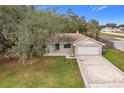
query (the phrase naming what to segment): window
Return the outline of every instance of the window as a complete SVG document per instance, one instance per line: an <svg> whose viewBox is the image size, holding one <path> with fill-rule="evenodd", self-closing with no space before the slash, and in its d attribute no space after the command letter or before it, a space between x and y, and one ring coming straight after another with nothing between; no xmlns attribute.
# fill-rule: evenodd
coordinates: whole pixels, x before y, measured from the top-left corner
<svg viewBox="0 0 124 93"><path fill-rule="evenodd" d="M71 44L64 44L64 48L71 48Z"/></svg>

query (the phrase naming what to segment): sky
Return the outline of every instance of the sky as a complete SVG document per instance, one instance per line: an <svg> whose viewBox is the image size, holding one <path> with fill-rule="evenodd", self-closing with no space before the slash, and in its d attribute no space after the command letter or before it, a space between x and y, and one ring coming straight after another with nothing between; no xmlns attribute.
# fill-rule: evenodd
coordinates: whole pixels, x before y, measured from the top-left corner
<svg viewBox="0 0 124 93"><path fill-rule="evenodd" d="M88 20L92 19L96 19L101 25L104 25L108 23L115 23L119 25L122 24L124 24L124 5L122 6L123 5L118 6L120 5L99 5L95 6L91 5L47 5L43 6L35 6L37 10L45 9L50 8L55 8L55 6L58 10L58 13L66 13L67 9L69 9L69 8L73 10L73 12L79 16L86 16L84 17Z"/></svg>

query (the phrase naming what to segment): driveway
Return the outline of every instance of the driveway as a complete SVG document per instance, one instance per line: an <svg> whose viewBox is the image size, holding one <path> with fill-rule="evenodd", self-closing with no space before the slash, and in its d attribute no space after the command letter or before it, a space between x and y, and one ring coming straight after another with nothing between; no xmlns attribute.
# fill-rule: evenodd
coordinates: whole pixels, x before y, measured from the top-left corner
<svg viewBox="0 0 124 93"><path fill-rule="evenodd" d="M124 76L123 72L122 72L107 60L101 56L78 56L77 59L78 64L81 72L81 74L84 80L85 86L91 88L104 87L108 88L109 87L124 87Z"/></svg>

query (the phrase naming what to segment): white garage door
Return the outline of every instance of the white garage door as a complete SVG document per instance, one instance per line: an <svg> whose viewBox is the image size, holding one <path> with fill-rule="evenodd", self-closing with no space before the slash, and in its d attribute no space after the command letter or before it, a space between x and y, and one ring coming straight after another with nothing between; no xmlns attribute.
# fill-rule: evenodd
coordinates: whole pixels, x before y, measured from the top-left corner
<svg viewBox="0 0 124 93"><path fill-rule="evenodd" d="M77 55L100 55L100 47L78 47L77 50Z"/></svg>

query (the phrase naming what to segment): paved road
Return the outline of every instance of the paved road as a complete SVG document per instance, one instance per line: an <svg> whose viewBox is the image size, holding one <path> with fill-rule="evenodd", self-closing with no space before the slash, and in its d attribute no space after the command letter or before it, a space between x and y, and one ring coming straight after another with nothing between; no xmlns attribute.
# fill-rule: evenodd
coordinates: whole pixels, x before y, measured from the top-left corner
<svg viewBox="0 0 124 93"><path fill-rule="evenodd" d="M115 48L121 50L119 51L124 51L124 41L112 41L114 42L114 46Z"/></svg>
<svg viewBox="0 0 124 93"><path fill-rule="evenodd" d="M98 37L104 40L112 42L113 41L121 41L119 39L113 38L106 36L100 36Z"/></svg>
<svg viewBox="0 0 124 93"><path fill-rule="evenodd" d="M104 33L114 35L120 36L124 36L124 34L111 32L101 32Z"/></svg>
<svg viewBox="0 0 124 93"><path fill-rule="evenodd" d="M124 51L124 39L122 38L113 38L106 36L100 36L98 37L104 40L108 40L107 41L115 43L114 44L114 46L115 48L121 50L119 51Z"/></svg>
<svg viewBox="0 0 124 93"><path fill-rule="evenodd" d="M99 87L104 88L108 88L112 87L116 88L120 87L124 87L124 73L122 72L111 63L107 60L101 56L78 56L77 59L78 64L81 72L81 74L84 80L85 86L89 88L97 88Z"/></svg>

